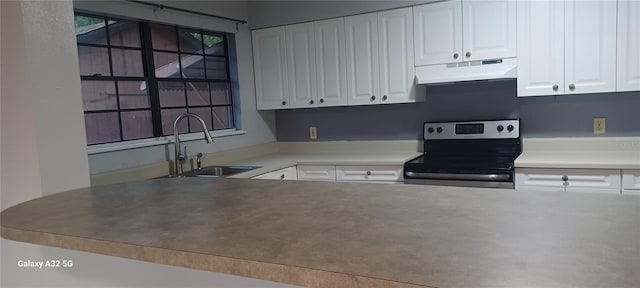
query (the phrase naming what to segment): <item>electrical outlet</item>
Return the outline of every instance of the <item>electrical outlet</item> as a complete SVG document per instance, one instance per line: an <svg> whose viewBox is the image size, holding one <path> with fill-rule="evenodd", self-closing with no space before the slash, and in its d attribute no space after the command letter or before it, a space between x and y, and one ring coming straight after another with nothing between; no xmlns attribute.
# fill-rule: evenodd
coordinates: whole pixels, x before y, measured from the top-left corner
<svg viewBox="0 0 640 288"><path fill-rule="evenodd" d="M604 134L606 131L606 118L594 118L593 123L593 133L596 134Z"/></svg>
<svg viewBox="0 0 640 288"><path fill-rule="evenodd" d="M309 135L310 139L314 140L317 139L317 128L314 126L310 126L309 129Z"/></svg>

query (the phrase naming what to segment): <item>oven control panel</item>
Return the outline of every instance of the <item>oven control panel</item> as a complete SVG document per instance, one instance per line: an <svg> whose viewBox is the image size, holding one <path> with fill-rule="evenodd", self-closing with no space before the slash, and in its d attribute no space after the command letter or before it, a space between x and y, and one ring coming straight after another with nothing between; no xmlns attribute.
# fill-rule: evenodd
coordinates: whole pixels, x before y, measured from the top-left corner
<svg viewBox="0 0 640 288"><path fill-rule="evenodd" d="M519 138L519 120L496 120L494 121L477 121L455 122L430 122L424 123L424 140L453 139L504 139Z"/></svg>

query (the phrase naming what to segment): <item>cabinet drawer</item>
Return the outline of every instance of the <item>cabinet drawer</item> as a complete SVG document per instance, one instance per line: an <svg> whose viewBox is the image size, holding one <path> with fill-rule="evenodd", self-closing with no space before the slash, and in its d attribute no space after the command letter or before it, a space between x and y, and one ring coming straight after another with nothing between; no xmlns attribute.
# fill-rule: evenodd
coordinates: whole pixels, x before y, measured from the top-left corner
<svg viewBox="0 0 640 288"><path fill-rule="evenodd" d="M631 194L640 195L640 170L622 170L622 194Z"/></svg>
<svg viewBox="0 0 640 288"><path fill-rule="evenodd" d="M586 169L528 169L516 169L516 174L515 178L516 184L516 189L544 191L598 193L603 193L620 194L621 188L621 181L620 170Z"/></svg>
<svg viewBox="0 0 640 288"><path fill-rule="evenodd" d="M289 167L282 169L270 172L260 175L254 177L251 179L263 179L284 180L297 180L296 166L291 166L293 167Z"/></svg>
<svg viewBox="0 0 640 288"><path fill-rule="evenodd" d="M297 174L298 180L324 181L336 181L336 171L335 166L329 166L307 165L298 165L297 168Z"/></svg>
<svg viewBox="0 0 640 288"><path fill-rule="evenodd" d="M402 166L336 166L336 177L337 181L375 181L398 182L403 181Z"/></svg>

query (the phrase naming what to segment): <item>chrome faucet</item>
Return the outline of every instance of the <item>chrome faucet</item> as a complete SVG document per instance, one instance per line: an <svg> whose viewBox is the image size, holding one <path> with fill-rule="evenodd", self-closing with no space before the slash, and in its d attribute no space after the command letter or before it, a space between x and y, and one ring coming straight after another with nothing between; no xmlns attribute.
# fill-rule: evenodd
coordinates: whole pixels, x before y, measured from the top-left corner
<svg viewBox="0 0 640 288"><path fill-rule="evenodd" d="M212 143L213 140L209 132L203 119L199 116L195 114L191 113L185 113L178 116L174 122L175 154L174 162L176 175L179 176L183 173L183 170L180 162L186 158L186 155L180 153L180 142L178 129L178 125L181 120L188 117L193 117L199 121L203 128L204 138L207 143Z"/></svg>

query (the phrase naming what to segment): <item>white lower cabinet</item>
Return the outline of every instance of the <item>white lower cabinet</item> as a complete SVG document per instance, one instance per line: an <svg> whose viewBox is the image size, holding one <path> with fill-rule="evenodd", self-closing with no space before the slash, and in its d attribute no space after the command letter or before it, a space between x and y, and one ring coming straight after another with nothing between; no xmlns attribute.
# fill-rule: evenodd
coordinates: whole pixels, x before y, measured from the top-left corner
<svg viewBox="0 0 640 288"><path fill-rule="evenodd" d="M636 170L622 170L622 194L640 195L640 169Z"/></svg>
<svg viewBox="0 0 640 288"><path fill-rule="evenodd" d="M336 181L347 181L370 182L384 182L391 183L402 182L403 180L402 166L336 166Z"/></svg>
<svg viewBox="0 0 640 288"><path fill-rule="evenodd" d="M297 180L323 181L336 181L336 171L335 166L306 165L297 165Z"/></svg>
<svg viewBox="0 0 640 288"><path fill-rule="evenodd" d="M283 180L297 180L297 171L296 166L291 166L293 167L289 167L274 171L259 175L257 176L251 178L253 179L262 179Z"/></svg>
<svg viewBox="0 0 640 288"><path fill-rule="evenodd" d="M568 192L598 193L617 194L621 194L621 174L620 170L608 169L562 169L540 168L516 168L515 182L516 189L523 190Z"/></svg>

